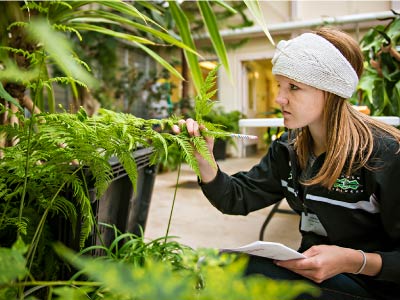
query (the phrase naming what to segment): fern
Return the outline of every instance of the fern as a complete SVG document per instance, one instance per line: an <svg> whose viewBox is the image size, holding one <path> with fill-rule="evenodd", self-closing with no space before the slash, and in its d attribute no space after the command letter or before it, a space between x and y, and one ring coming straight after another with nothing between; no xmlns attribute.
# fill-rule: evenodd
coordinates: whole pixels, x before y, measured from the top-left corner
<svg viewBox="0 0 400 300"><path fill-rule="evenodd" d="M56 30L64 32L71 32L75 34L78 37L79 41L82 41L82 36L79 31L72 27L66 25L60 24L53 24L52 27Z"/></svg>
<svg viewBox="0 0 400 300"><path fill-rule="evenodd" d="M27 22L17 21L16 22L12 22L7 28L7 30L9 30L13 28L14 27L24 27L28 26L28 23Z"/></svg>
<svg viewBox="0 0 400 300"><path fill-rule="evenodd" d="M137 166L132 152L141 147L153 146L154 150L151 159L152 163L158 162L163 153L168 154L169 146L176 145L180 150L181 156L200 178L200 172L195 151L201 154L211 165L212 159L205 141L202 137L191 137L184 131L178 135L173 134L168 131L179 119L175 116L161 120L145 120L129 114L117 113L102 108L97 116L89 117L84 109L80 109L75 115L65 112L56 114L42 113L24 121L23 126L2 126L0 131L19 138L19 142L16 146L3 149L4 157L1 161L2 165L0 172L0 185L13 192L0 194L3 207L14 214L7 214L8 219L1 218L1 224L8 224L13 221L24 234L30 217L24 213L22 221L16 224L14 218L18 216L18 200L23 193L24 179L29 179L25 193L30 196L26 206L31 207L43 214L40 227L33 237L38 238L49 213L62 215L70 221L74 229L76 222L81 222L80 243L82 247L93 228L94 220L89 193L90 187L96 191L96 200L101 198L113 179L113 173L109 162L112 157L116 157L125 169L136 190ZM216 68L207 77L205 83L196 99L196 117L215 137L224 134L221 126L204 121L203 116L210 111L214 103L210 98L215 92L210 90L215 80ZM52 82L69 82L69 77L58 77L52 79L39 81L39 85ZM63 192L69 188L72 192L72 197L67 197ZM160 132L154 130L154 125L158 125L163 130ZM25 163L27 155L29 168L25 169ZM31 241L36 250L38 241Z"/></svg>
<svg viewBox="0 0 400 300"><path fill-rule="evenodd" d="M25 4L21 9L30 11L31 10L36 10L41 13L44 14L48 14L49 10L49 8L47 7L43 7L42 3L40 2L26 1Z"/></svg>
<svg viewBox="0 0 400 300"><path fill-rule="evenodd" d="M32 53L28 51L21 49L9 47L4 46L0 46L0 50L4 50L12 53L21 55L27 59L28 59L31 64L38 64L37 53Z"/></svg>
<svg viewBox="0 0 400 300"><path fill-rule="evenodd" d="M74 77L69 77L65 76L67 77L54 77L47 80L46 83L52 83L69 84L78 84L79 86L87 88L87 85L81 81L78 80L73 78ZM32 84L31 87L33 88L37 87L36 86Z"/></svg>
<svg viewBox="0 0 400 300"><path fill-rule="evenodd" d="M201 125L203 122L203 116L204 116L210 113L215 103L215 102L209 99L216 93L216 90L209 91L215 86L216 74L219 67L218 65L217 67L210 71L204 82L205 83L201 86L199 94L195 98L195 113L196 119Z"/></svg>
<svg viewBox="0 0 400 300"><path fill-rule="evenodd" d="M3 229L7 226L14 226L16 227L18 231L23 232L21 233L26 234L29 221L29 219L25 217L20 220L19 219L18 217L10 217L6 218L4 223L3 225Z"/></svg>
<svg viewBox="0 0 400 300"><path fill-rule="evenodd" d="M138 174L137 165L134 159L132 159L132 155L130 151L126 152L122 152L118 153L118 157L120 162L124 168L133 184L133 188L136 193L137 190L137 182Z"/></svg>
<svg viewBox="0 0 400 300"><path fill-rule="evenodd" d="M193 144L195 148L204 159L211 165L213 164L213 160L211 155L209 152L206 141L201 137L193 137L192 140Z"/></svg>

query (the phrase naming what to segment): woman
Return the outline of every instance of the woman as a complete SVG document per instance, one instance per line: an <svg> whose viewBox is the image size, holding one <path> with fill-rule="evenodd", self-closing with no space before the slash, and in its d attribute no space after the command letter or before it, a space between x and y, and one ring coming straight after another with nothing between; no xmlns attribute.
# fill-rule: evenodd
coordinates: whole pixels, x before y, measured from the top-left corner
<svg viewBox="0 0 400 300"><path fill-rule="evenodd" d="M395 128L377 121L356 111L347 100L354 92L363 69L363 58L358 44L349 36L341 31L325 27L316 32L303 34L291 40L279 42L273 61L273 72L279 84L279 92L276 101L281 107L285 125L290 131L273 142L266 156L248 172L241 172L230 176L220 170L215 163L211 165L198 156L202 179L201 188L211 203L223 213L234 214L246 214L273 204L285 197L290 206L301 216L300 229L302 236L300 250L308 258L288 261L275 261L251 256L246 274L260 273L275 279L307 279L318 285L322 291L321 299L400 299L400 194L397 188L400 183L400 132ZM202 128L193 120L189 119L180 124L185 123L189 134L199 136ZM206 138L211 150L213 145L212 138Z"/></svg>

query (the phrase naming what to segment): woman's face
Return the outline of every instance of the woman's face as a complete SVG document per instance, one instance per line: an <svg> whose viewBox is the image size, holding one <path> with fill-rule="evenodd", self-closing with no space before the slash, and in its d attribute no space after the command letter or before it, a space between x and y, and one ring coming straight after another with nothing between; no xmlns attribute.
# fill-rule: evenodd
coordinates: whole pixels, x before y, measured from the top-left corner
<svg viewBox="0 0 400 300"><path fill-rule="evenodd" d="M322 130L323 128L323 113L326 101L323 91L305 84L303 84L288 78L280 75L275 76L279 86L279 92L276 101L280 106L283 114L285 128L293 129L307 126Z"/></svg>

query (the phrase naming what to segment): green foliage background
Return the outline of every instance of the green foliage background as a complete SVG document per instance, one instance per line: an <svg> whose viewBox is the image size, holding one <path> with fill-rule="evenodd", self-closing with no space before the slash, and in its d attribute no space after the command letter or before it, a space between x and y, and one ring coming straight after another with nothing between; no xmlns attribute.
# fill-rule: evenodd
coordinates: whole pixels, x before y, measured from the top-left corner
<svg viewBox="0 0 400 300"><path fill-rule="evenodd" d="M365 70L360 80L358 88L362 104L368 105L371 110L371 115L384 116L400 116L400 16L394 12L392 21L387 26L379 25L370 29L360 42L364 54L365 64Z"/></svg>

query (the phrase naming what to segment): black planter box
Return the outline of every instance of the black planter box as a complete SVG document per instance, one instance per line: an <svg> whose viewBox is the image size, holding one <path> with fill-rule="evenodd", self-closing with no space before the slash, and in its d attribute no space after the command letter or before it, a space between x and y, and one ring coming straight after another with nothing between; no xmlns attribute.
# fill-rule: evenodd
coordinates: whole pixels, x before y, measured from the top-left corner
<svg viewBox="0 0 400 300"><path fill-rule="evenodd" d="M127 232L133 233L139 236L141 235L140 227L144 232L146 224L155 178L157 172L155 165L150 166L150 157L153 151L153 148L145 148L134 151L133 155L137 165L137 194L134 193L133 186L125 170L121 164L116 158L109 161L113 171L113 179L106 191L100 199L96 199L94 189L89 190L93 211L97 224L102 223L113 225L122 233ZM57 229L57 240L61 241L69 248L79 251L80 247L79 243L81 226L78 221L75 237L72 233L72 229L70 223L63 218L57 218L57 224L55 225ZM114 230L105 226L97 225L98 231L95 227L92 233L87 240L85 246L99 245L104 244L107 248L115 238ZM95 251L93 255L100 254Z"/></svg>

